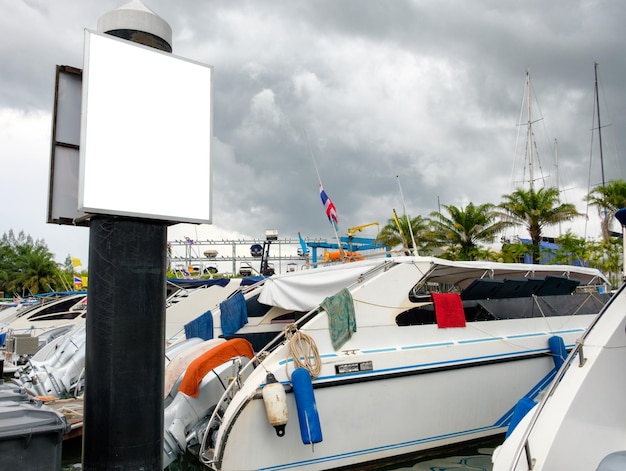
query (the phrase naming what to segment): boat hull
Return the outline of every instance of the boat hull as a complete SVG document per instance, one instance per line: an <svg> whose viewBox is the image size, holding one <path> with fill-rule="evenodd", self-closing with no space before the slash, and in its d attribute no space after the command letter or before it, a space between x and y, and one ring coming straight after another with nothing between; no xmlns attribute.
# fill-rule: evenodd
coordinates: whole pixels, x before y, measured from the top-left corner
<svg viewBox="0 0 626 471"><path fill-rule="evenodd" d="M229 406L219 433L214 469L263 470L328 470L367 462L394 460L398 455L417 454L426 450L505 433L519 397L535 398L545 388L557 370L548 346L549 332L531 334L524 328L524 322L508 321L474 323L471 333L467 329L457 329L453 335L451 329L437 329L436 326L409 326L405 332L413 332L417 341L421 334L423 341L397 347L390 346L369 351L348 350L323 356L322 374L312 382L324 441L313 445L302 444L294 395L290 390L287 395L289 419L284 437L278 437L266 418L263 402L252 389L239 391L240 404ZM569 332L560 333L570 348L593 316L579 316ZM482 329L498 331L498 324L507 323L510 335L507 338L490 335L482 338L475 336ZM265 362L289 390L289 383L284 374L284 361L279 361L272 367L271 356ZM246 384L256 381L257 392L263 385L264 372L257 369ZM448 342L433 341L442 330L447 330ZM276 353L279 359L284 352Z"/></svg>

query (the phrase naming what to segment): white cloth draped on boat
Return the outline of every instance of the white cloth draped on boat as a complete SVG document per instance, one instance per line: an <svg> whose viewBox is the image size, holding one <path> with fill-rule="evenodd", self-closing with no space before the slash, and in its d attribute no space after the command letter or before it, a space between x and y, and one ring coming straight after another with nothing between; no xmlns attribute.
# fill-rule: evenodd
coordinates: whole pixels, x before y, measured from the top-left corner
<svg viewBox="0 0 626 471"><path fill-rule="evenodd" d="M289 310L307 312L317 307L327 297L337 293L343 288L357 281L361 274L376 266L381 264L381 259L375 260L346 263L320 268L303 270L295 273L290 273L286 276L276 275L267 279L259 297L259 302L267 305L280 307Z"/></svg>

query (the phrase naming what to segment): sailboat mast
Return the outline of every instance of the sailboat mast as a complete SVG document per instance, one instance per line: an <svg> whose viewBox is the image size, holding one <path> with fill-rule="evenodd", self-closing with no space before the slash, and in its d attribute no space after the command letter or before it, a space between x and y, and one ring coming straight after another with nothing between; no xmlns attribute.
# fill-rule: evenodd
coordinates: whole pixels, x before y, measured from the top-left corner
<svg viewBox="0 0 626 471"><path fill-rule="evenodd" d="M555 165L555 169L556 177L555 186L559 191L558 195L559 201L558 199L559 203L561 201L560 192L561 192L560 185L559 164L558 153L558 142L556 138L554 140L554 147ZM561 237L562 233L561 221L559 221L559 237L560 235Z"/></svg>
<svg viewBox="0 0 626 471"><path fill-rule="evenodd" d="M556 178L555 185L558 190L559 188L559 196L560 194L560 181L559 166L558 145L558 141L555 137L554 141L554 145L555 167Z"/></svg>
<svg viewBox="0 0 626 471"><path fill-rule="evenodd" d="M530 189L533 190L534 188L533 161L533 151L532 147L533 137L532 129L531 102L531 96L530 75L528 71L526 73L526 80L527 108L527 116L528 120L527 125L527 146L529 170L529 177Z"/></svg>
<svg viewBox="0 0 626 471"><path fill-rule="evenodd" d="M605 188L605 179L603 159L603 151L602 140L600 114L599 96L598 89L598 75L597 71L598 67L598 63L594 63L595 83L595 98L597 115L598 125L598 131L600 154L601 171L602 183L602 187Z"/></svg>

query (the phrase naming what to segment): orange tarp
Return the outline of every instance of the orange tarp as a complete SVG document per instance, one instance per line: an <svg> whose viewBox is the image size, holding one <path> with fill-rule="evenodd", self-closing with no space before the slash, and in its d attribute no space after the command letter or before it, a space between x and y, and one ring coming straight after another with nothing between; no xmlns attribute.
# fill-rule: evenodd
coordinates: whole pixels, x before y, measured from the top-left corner
<svg viewBox="0 0 626 471"><path fill-rule="evenodd" d="M224 363L235 357L241 356L245 356L252 359L254 355L253 349L251 343L244 339L240 338L235 338L218 345L204 353L190 363L187 369L178 390L193 398L198 396L200 383L207 373Z"/></svg>
<svg viewBox="0 0 626 471"><path fill-rule="evenodd" d="M340 260L342 259L342 255L341 252L324 252L324 261L326 262ZM356 252L343 251L343 258L354 261L360 260L364 260L364 257L361 257L360 253Z"/></svg>

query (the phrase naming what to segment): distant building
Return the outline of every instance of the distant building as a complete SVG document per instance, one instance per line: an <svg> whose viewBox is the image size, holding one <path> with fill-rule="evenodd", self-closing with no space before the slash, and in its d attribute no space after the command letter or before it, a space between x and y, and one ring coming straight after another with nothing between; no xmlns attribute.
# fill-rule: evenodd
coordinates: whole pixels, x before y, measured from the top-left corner
<svg viewBox="0 0 626 471"><path fill-rule="evenodd" d="M558 251L561 250L561 246L555 242L556 238L543 237L540 243L540 264L552 264L555 256ZM523 263L533 263L533 258L529 246L529 252L523 255L523 260L519 260ZM582 261L575 258L567 260L566 264L577 266L587 266ZM530 246L532 242L530 239L524 239L520 238L518 242Z"/></svg>

